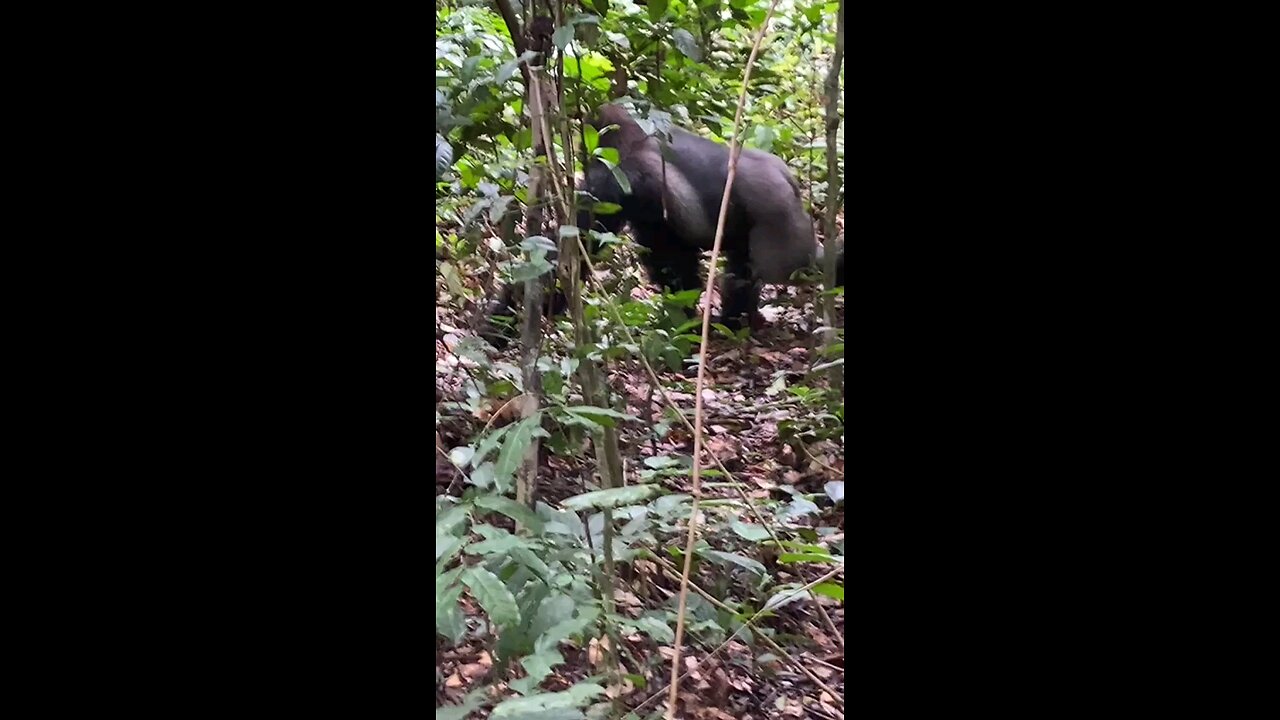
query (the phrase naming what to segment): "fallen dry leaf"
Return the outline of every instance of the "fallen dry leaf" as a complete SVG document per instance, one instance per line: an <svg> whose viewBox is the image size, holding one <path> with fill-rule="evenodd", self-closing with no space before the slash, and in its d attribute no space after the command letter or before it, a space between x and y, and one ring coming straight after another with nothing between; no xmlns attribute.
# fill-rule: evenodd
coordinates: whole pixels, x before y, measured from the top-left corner
<svg viewBox="0 0 1280 720"><path fill-rule="evenodd" d="M588 662L593 666L598 667L603 665L609 648L609 641L607 637L601 638L592 638L588 645Z"/></svg>

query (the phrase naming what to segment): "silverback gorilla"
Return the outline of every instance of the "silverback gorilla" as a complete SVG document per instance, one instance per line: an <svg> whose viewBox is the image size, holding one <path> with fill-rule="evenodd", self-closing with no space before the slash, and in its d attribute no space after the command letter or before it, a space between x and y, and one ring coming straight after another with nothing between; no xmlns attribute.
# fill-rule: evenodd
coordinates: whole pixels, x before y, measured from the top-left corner
<svg viewBox="0 0 1280 720"><path fill-rule="evenodd" d="M600 107L594 127L601 131L599 146L617 148L620 169L632 187L626 195L608 167L596 159L587 166L585 190L600 201L618 204L621 212L595 217L584 211L578 217L578 226L617 233L628 222L638 243L649 250L642 258L651 280L673 291L700 288L699 263L702 252L712 248L728 167L729 147L673 127L669 151L661 154L658 136L648 136L620 105L607 104ZM742 149L731 191L722 243L727 268L721 284L722 322L736 328L744 316L756 321L761 283L789 283L792 274L822 258L822 247L816 243L812 223L802 204L798 184L786 164L775 155L752 149ZM511 306L509 291L493 307L498 310ZM843 256L838 259L837 284L843 285ZM616 130L603 132L610 125L618 126ZM663 154L666 158L664 184Z"/></svg>

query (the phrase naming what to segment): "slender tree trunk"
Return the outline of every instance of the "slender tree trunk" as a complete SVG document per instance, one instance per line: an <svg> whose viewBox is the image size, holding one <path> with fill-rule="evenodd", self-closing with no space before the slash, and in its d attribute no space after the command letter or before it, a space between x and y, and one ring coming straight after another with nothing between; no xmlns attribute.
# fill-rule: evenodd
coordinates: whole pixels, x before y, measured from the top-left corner
<svg viewBox="0 0 1280 720"><path fill-rule="evenodd" d="M845 0L839 0L834 50L830 69L825 81L827 176L827 199L824 216L824 289L830 291L835 285L838 250L836 246L837 235L836 222L839 206L837 200L841 177L839 171L837 137L839 126L838 106L840 82L844 48L844 20ZM825 294L822 302L824 323L829 328L835 327L835 299L833 295ZM837 392L842 390L843 368L838 366L830 369L829 377L832 389ZM824 343L829 346L837 341L834 329L825 332Z"/></svg>

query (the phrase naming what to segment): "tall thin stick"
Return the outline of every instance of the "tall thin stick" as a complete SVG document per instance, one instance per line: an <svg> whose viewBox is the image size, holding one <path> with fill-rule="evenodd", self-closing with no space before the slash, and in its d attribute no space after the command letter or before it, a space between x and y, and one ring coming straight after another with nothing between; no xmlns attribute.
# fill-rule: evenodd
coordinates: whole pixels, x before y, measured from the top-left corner
<svg viewBox="0 0 1280 720"><path fill-rule="evenodd" d="M701 490L701 463L703 412L702 391L704 387L710 323L711 293L714 283L732 185L735 178L738 155L737 138L743 115L752 67L779 0L774 0L756 37L746 65L732 133L730 140L726 184L722 197L710 261L702 319L701 343L695 397L695 421L692 484L692 498L680 588L672 663L672 676L666 720L675 720L680 676L680 650L683 636L692 558L698 522L698 513Z"/></svg>

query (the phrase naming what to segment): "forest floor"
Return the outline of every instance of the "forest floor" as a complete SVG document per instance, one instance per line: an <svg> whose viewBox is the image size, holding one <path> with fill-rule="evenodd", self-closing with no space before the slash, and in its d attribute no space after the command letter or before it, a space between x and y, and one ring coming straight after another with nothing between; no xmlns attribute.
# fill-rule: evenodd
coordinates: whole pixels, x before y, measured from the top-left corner
<svg viewBox="0 0 1280 720"><path fill-rule="evenodd" d="M787 385L820 383L807 371L819 361L813 292L784 286L767 286L761 309L769 324L741 343L713 334L709 348L704 407L707 449L724 463L753 499L783 498L792 490L819 495L830 482L844 480L843 436L805 444L784 441L778 424L805 419L810 410L777 380L783 375ZM711 648L686 642L681 658L689 673L681 682L681 717L705 720L758 720L764 718L843 718L843 697L832 698L827 689L844 696L844 603L825 597L817 598L835 627L836 637L810 601L791 603L760 623L775 631L774 639L825 685L826 689L763 646L733 639L718 653L708 658ZM454 704L476 685L503 680L490 676L494 660L479 640L466 640L461 646L438 650L439 698ZM624 637L634 656L654 658L642 687L610 688L625 708L648 701L637 713L641 719L665 707L665 688L670 679L670 647L655 647L649 636ZM660 566L642 560L627 569L626 586L614 593L621 608L635 612L669 602L679 592L679 579ZM621 440L629 485L648 456L692 455L691 435L678 422L661 441L653 441L646 423L623 423ZM551 504L584 491L594 463L543 453L537 499ZM565 663L541 684L548 691L563 690L584 677L602 672L600 647L564 648ZM643 369L634 363L614 363L609 381L615 392L626 399L628 413L645 419L649 384ZM436 430L445 450L469 442L491 417L482 412L467 415L456 409L439 420ZM457 363L444 361L467 331L454 330L437 339L437 400L459 399ZM805 521L825 531L822 544L844 543L844 504L826 503ZM693 409L696 371L685 374L659 372L670 397L685 410ZM811 564L778 564L775 558L763 557L767 570L781 581L810 582L821 574ZM457 472L440 453L436 454L436 493L458 492ZM740 497L717 476L703 481L703 499ZM442 307L436 320L446 328L466 327L460 312ZM674 492L690 492L688 475L661 478ZM500 360L518 365L518 350L514 342ZM464 612L472 616L481 612L463 596ZM654 396L653 418L661 418L661 396ZM844 298L837 298L838 322L844 323ZM709 578L693 578L711 589L719 581Z"/></svg>

